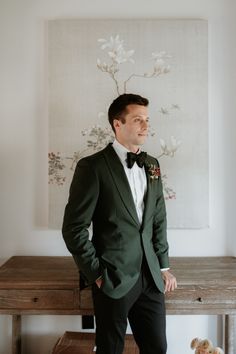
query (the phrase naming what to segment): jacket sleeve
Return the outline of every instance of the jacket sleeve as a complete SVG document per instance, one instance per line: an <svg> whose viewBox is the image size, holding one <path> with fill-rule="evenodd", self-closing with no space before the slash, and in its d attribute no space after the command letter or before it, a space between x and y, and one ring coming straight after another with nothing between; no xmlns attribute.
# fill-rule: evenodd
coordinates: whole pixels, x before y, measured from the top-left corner
<svg viewBox="0 0 236 354"><path fill-rule="evenodd" d="M161 179L160 175L157 181L158 185L158 192L157 196L154 216L153 223L153 244L155 252L158 258L161 269L165 268L169 268L169 261L168 252L169 248L167 238L167 225L166 212L165 201L163 193L163 188ZM157 161L158 165L159 167L159 163Z"/></svg>
<svg viewBox="0 0 236 354"><path fill-rule="evenodd" d="M63 237L67 247L71 253L86 283L89 284L93 283L102 273L98 258L96 255L96 251L92 243L89 239L89 233L88 229L91 223L98 198L99 190L99 183L97 175L86 159L83 159L78 162L70 188L69 199L65 209L62 231Z"/></svg>

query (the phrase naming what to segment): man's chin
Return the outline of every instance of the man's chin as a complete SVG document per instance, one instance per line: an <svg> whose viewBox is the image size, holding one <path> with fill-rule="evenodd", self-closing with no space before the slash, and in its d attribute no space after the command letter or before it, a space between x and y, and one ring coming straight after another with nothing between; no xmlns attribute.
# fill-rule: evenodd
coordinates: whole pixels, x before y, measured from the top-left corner
<svg viewBox="0 0 236 354"><path fill-rule="evenodd" d="M144 144L146 140L146 136L144 137L139 138L137 142L138 142L138 145L143 145Z"/></svg>

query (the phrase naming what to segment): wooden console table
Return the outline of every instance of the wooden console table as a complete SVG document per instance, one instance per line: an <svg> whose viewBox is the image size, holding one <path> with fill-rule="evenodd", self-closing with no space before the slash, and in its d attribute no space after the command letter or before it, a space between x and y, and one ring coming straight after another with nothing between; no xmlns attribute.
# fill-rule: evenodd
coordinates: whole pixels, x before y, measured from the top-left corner
<svg viewBox="0 0 236 354"><path fill-rule="evenodd" d="M14 256L0 267L0 314L7 314L12 315L12 354L21 354L21 315L38 315L42 314L63 315L83 315L93 314L93 309L90 288L80 291L79 286L78 273L72 257L60 257ZM217 315L223 315L225 320L225 354L235 354L234 341L234 330L236 315L236 257L211 257L207 258L195 257L177 257L170 259L171 269L178 281L178 287L174 292L166 294L166 302L167 314L188 315L198 314Z"/></svg>

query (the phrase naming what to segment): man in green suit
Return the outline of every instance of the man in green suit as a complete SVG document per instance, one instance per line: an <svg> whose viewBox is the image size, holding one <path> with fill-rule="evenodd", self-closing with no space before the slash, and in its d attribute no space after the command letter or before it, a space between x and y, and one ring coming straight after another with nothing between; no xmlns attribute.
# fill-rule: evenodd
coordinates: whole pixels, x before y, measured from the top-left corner
<svg viewBox="0 0 236 354"><path fill-rule="evenodd" d="M108 114L110 123L115 134L115 141L100 152L82 159L78 162L71 185L69 199L65 211L63 226L63 236L68 249L72 254L85 284L92 285L93 298L96 323L96 338L97 354L122 354L128 318L135 339L140 349L140 354L165 354L167 349L165 327L165 312L164 293L175 289L177 285L175 277L169 272L168 247L166 232L166 212L159 166L158 161L140 150L140 146L145 142L148 130L148 100L138 95L130 94L122 94L111 103ZM90 241L88 228L92 222L92 237Z"/></svg>

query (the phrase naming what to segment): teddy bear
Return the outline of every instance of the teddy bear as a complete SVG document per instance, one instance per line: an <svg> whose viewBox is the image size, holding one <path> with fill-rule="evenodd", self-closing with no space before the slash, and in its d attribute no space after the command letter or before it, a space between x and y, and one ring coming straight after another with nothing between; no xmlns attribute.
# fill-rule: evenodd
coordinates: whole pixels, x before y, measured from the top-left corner
<svg viewBox="0 0 236 354"><path fill-rule="evenodd" d="M222 349L218 347L214 347L211 341L207 339L202 340L199 338L194 338L191 343L191 349L195 349L195 353L193 354L224 354L223 350Z"/></svg>

